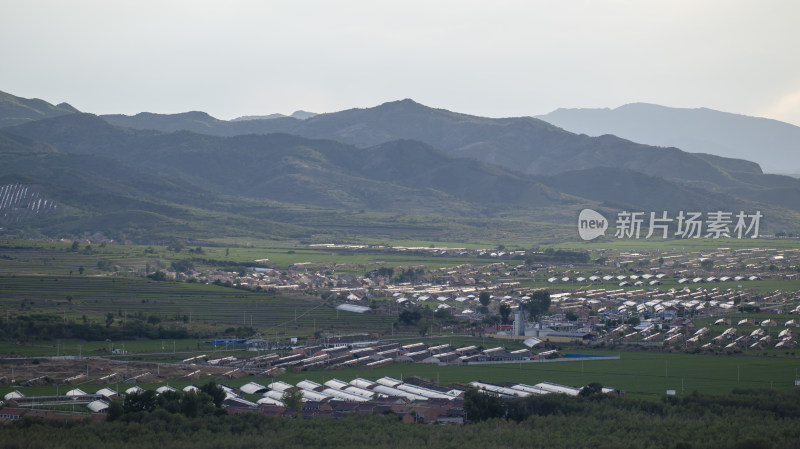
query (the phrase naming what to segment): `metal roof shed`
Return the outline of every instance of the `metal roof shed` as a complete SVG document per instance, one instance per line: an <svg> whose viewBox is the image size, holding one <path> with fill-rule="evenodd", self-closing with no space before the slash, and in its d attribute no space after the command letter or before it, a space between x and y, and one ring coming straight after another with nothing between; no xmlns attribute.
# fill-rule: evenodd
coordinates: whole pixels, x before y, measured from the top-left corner
<svg viewBox="0 0 800 449"><path fill-rule="evenodd" d="M357 378L350 381L350 385L364 389L369 389L375 386L376 384L377 383L361 378Z"/></svg>
<svg viewBox="0 0 800 449"><path fill-rule="evenodd" d="M376 380L376 383L393 388L403 383L402 381L393 378L387 377L383 377L381 378Z"/></svg>
<svg viewBox="0 0 800 449"><path fill-rule="evenodd" d="M326 386L334 389L341 390L346 388L351 385L345 382L344 382L337 379L332 379L325 382L324 383L325 387Z"/></svg>
<svg viewBox="0 0 800 449"><path fill-rule="evenodd" d="M376 385L373 390L391 397L397 397L406 398L410 400L427 400L427 398L423 396L407 392L396 388L390 387L383 385Z"/></svg>
<svg viewBox="0 0 800 449"><path fill-rule="evenodd" d="M255 382L250 382L241 386L240 389L243 393L250 394L254 394L265 391L268 388Z"/></svg>
<svg viewBox="0 0 800 449"><path fill-rule="evenodd" d="M282 381L277 381L269 384L268 386L271 390L275 390L280 392L284 392L295 387L292 385Z"/></svg>
<svg viewBox="0 0 800 449"><path fill-rule="evenodd" d="M86 405L86 407L90 410L95 413L97 413L101 412L105 410L109 407L108 403L102 400L95 400Z"/></svg>
<svg viewBox="0 0 800 449"><path fill-rule="evenodd" d="M341 390L337 390L332 388L327 388L321 393L331 396L336 399L351 402L366 402L371 399L357 395L348 393Z"/></svg>

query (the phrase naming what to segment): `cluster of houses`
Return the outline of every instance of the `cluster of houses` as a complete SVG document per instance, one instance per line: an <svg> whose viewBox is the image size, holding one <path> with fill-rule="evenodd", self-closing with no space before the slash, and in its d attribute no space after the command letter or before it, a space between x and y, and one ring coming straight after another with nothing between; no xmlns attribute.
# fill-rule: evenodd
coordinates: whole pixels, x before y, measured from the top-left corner
<svg viewBox="0 0 800 449"><path fill-rule="evenodd" d="M507 296L511 291L523 297L523 285L540 284L549 285L551 291L576 289L574 283L601 290L612 285L616 288L643 288L655 294L667 280L688 285L723 282L740 283L769 278L794 279L800 277L800 250L761 249L757 248L734 250L722 248L705 253L660 252L646 253L593 250L603 263L592 263L590 270L576 268L572 265L544 264L520 265L511 260L500 260L485 264L468 264L432 269L423 265L392 268L394 274L415 271L412 281L397 282L397 277L386 273L358 273L353 264L318 263L310 262L297 263L283 269L262 268L270 262L263 258L243 276L236 272L216 271L208 273L193 272L186 274L164 271L168 278L193 278L201 282L218 283L256 290L326 292L355 303L391 297L397 304L438 301L437 308L452 308L455 314L473 315L477 308L476 299L479 292L486 291L498 297ZM513 252L451 248L396 247L392 251L433 253L446 256L480 255L488 252L488 257L524 256L524 251ZM355 245L314 245L325 248L366 250L371 248Z"/></svg>
<svg viewBox="0 0 800 449"><path fill-rule="evenodd" d="M485 257L503 259L520 259L525 257L530 251L522 250L507 251L503 249L474 249L447 247L423 247L376 245L369 246L365 245L331 244L310 244L309 248L319 248L358 251L380 251L387 254L395 253L398 254L410 254L427 256L462 257Z"/></svg>
<svg viewBox="0 0 800 449"><path fill-rule="evenodd" d="M775 319L767 319L757 322L750 318L735 320L731 318L718 318L712 327L721 326L731 326L733 321L736 327L729 327L720 333L709 327L696 328L691 321L682 322L677 325L668 325L645 322L637 326L620 326L610 331L607 339L639 344L678 345L689 348L696 347L706 351L720 350L736 350L791 349L797 346L797 331L792 329L800 326L800 320L794 319L786 320L782 327Z"/></svg>

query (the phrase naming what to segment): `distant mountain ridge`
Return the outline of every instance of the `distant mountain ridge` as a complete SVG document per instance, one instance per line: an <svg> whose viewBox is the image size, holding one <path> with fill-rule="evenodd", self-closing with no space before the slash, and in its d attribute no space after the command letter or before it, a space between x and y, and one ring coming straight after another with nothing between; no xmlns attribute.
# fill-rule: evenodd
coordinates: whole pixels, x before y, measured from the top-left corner
<svg viewBox="0 0 800 449"><path fill-rule="evenodd" d="M0 91L0 128L22 124L34 121L66 114L75 113L80 112L67 103L62 103L57 105L53 105L45 101L38 99L27 99L19 97Z"/></svg>
<svg viewBox="0 0 800 449"><path fill-rule="evenodd" d="M611 134L645 144L677 147L692 153L706 153L723 157L749 160L757 163L768 173L800 174L800 127L775 120L729 113L703 108L696 109L676 108L644 103L632 103L613 109L559 109L538 118L570 131L595 136Z"/></svg>
<svg viewBox="0 0 800 449"><path fill-rule="evenodd" d="M779 200L774 193L781 192L780 198L800 197L800 179L751 173L733 189L726 190L721 185L711 190L695 185L683 184L619 167L595 167L549 175L527 175L473 159L448 155L420 141L397 140L362 148L330 140L312 139L281 133L224 137L182 131L168 132L119 128L92 114L72 114L9 128L3 133L9 141L28 142L35 138L41 147L57 149L53 162L70 155L113 160L146 174L130 179L153 180L137 184L130 192L141 192L137 197L159 198L160 188L150 192L145 186L178 181L182 187L167 198L185 204L203 204L191 191L195 185L203 198L222 196L341 209L430 214L445 216L469 216L479 211L483 214L532 212L549 209L570 210L587 201L642 210L676 210L681 207L702 210L770 208L778 207L800 211L800 204L791 200ZM41 163L35 165L39 171L31 171L19 162L8 174L24 174L40 181ZM113 191L124 195L126 189L103 187L103 191ZM97 172L110 173L120 169L96 168ZM75 178L86 179L96 175L86 173ZM127 179L121 172L113 179Z"/></svg>
<svg viewBox="0 0 800 449"><path fill-rule="evenodd" d="M375 210L415 210L419 212L446 211L465 213L472 206L505 208L546 206L562 203L565 197L537 183L535 179L471 159L449 156L423 143L415 141L395 141L363 149L328 140L314 140L286 134L250 135L227 137L210 136L182 131L164 133L145 130L135 131L118 128L91 114L78 114L6 129L7 134L18 139L35 137L64 153L101 156L115 159L151 172L203 186L218 193L338 208L367 208Z"/></svg>
<svg viewBox="0 0 800 449"><path fill-rule="evenodd" d="M272 119L279 118L284 118L289 117L297 119L302 120L316 116L318 114L311 112L299 110L288 116L279 113L275 113L267 115L249 116L243 116L230 120L234 122L237 121L262 120Z"/></svg>
<svg viewBox="0 0 800 449"><path fill-rule="evenodd" d="M528 174L548 174L602 166L626 168L661 177L706 183L730 185L735 182L727 171L706 158L696 156L674 148L662 148L643 145L612 136L591 137L574 134L540 120L528 117L496 119L473 116L425 106L407 99L364 109L353 109L320 115L304 120L285 118L239 122L224 122L208 116L201 120L182 114L159 116L140 114L132 117L103 116L109 123L130 128L169 131L181 129L208 134L224 136L281 132L312 138L331 139L361 147L368 147L400 139L418 140L451 155L476 159ZM732 162L726 166L738 165L739 169L760 173L757 165Z"/></svg>
<svg viewBox="0 0 800 449"><path fill-rule="evenodd" d="M219 120L200 110L178 114L141 113L134 116L101 116L73 111L0 129L0 183L41 185L42 194L64 206L60 215L37 218L40 228L50 233L119 229L127 235L165 235L181 228L197 234L238 235L249 232L273 236L304 236L349 229L357 222L360 231L386 235L404 228L402 215L434 217L443 225L441 232L450 232L452 227L485 230L489 219L510 220L515 223L546 222L558 227L574 223L576 211L586 207L613 210L665 211L764 211L764 229L794 230L800 222L800 179L762 173L758 165L748 161L642 145L609 134L594 138L574 134L535 118L490 119L426 107L408 99L373 107L319 115L303 120L288 117L234 121Z"/></svg>

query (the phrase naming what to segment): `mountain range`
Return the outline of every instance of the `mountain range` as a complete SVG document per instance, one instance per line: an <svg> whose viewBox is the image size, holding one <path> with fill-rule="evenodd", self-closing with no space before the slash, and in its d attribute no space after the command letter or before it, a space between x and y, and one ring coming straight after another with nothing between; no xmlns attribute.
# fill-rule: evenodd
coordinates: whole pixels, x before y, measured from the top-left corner
<svg viewBox="0 0 800 449"><path fill-rule="evenodd" d="M757 163L640 144L610 135L595 137L574 134L535 118L490 119L426 107L410 100L391 102L372 108L350 110L298 119L290 117L223 121L202 112L98 116L36 100L26 100L3 94L12 99L5 108L16 121L0 128L0 152L5 162L0 169L0 184L28 183L63 206L58 216L46 216L25 224L49 235L92 231L117 232L143 240L179 234L201 238L224 235L309 238L339 232L386 237L453 236L477 237L530 231L543 222L561 234L583 207L593 207L606 211L761 210L765 212L764 230L792 232L800 221L800 179L762 173Z"/></svg>
<svg viewBox="0 0 800 449"><path fill-rule="evenodd" d="M692 153L705 153L721 156L751 160L759 164L768 173L800 175L800 127L775 120L729 113L703 108L692 109L684 108L675 108L643 103L633 103L613 109L558 109L548 114L536 117L572 132L596 136L611 134L645 144L660 146L677 147Z"/></svg>

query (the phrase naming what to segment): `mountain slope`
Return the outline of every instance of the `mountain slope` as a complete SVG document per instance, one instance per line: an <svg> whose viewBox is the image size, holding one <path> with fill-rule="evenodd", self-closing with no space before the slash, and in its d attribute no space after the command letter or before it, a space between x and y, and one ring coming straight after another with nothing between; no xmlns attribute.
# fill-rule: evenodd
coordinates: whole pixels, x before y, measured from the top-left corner
<svg viewBox="0 0 800 449"><path fill-rule="evenodd" d="M156 133L149 131L133 131L115 127L90 114L76 114L8 129L21 138L38 138L63 152L100 155L118 159L148 172L199 185L222 194L327 207L424 213L465 214L477 207L506 209L523 205L527 208L560 204L567 198L537 183L534 179L474 160L448 156L429 146L416 141L398 141L363 149L327 140L314 140L283 134L219 137L186 132Z"/></svg>
<svg viewBox="0 0 800 449"><path fill-rule="evenodd" d="M134 117L104 116L106 120L116 125L140 129L154 129L170 131L180 128L214 135L259 134L282 132L313 138L331 139L361 147L368 147L399 139L418 140L453 155L473 158L529 174L547 174L603 166L627 168L663 178L694 181L725 186L735 183L724 169L707 160L673 148L660 148L639 144L612 136L592 137L570 133L548 123L530 117L495 119L472 116L424 106L409 100L401 100L366 109L354 109L328 114L321 114L302 121L288 118L239 122L225 122L214 119L190 120L182 115L160 117L155 121L153 116L140 114Z"/></svg>
<svg viewBox="0 0 800 449"><path fill-rule="evenodd" d="M77 109L66 103L62 103L58 105L53 105L45 101L38 99L25 99L0 91L0 128L22 124L41 119L79 112Z"/></svg>
<svg viewBox="0 0 800 449"><path fill-rule="evenodd" d="M37 223L50 232L116 225L127 234L160 235L178 230L196 235L309 235L319 232L370 232L374 235L396 235L404 216L416 215L440 223L423 231L438 235L447 234L457 219L485 233L492 220L541 221L571 224L582 207L602 207L652 212L683 210L764 211L764 229L794 230L798 222L800 179L762 174L755 164L708 155L692 155L673 148L646 147L614 136L591 137L574 135L537 119L487 119L428 108L407 100L368 109L321 115L301 121L289 118L235 122L220 121L203 113L134 116L154 127L181 129L187 122L205 132L121 128L91 114L73 113L6 128L0 134L0 149L5 164L0 169L0 182L28 182L42 186L41 193L65 205L65 219L47 216ZM290 128L293 133L316 135L312 138L282 133L217 136L212 131L232 132L240 126ZM536 174L525 173L526 163L538 164ZM392 139L398 135L414 135L417 139ZM357 145L341 142L348 139L361 142ZM649 171L671 174L658 177Z"/></svg>
<svg viewBox="0 0 800 449"><path fill-rule="evenodd" d="M704 108L695 109L675 108L643 103L623 105L615 109L559 109L539 118L570 131L594 136L613 134L633 141L651 145L677 147L692 153L706 153L718 156L756 161L768 173L800 174L800 127L774 120L722 112Z"/></svg>
<svg viewBox="0 0 800 449"><path fill-rule="evenodd" d="M311 139L285 134L220 137L182 131L166 133L118 128L91 114L74 114L7 129L18 139L39 139L62 152L113 158L153 176L163 177L190 186L202 186L209 194L329 208L457 216L468 216L478 211L482 214L533 212L548 208L570 209L585 201L613 203L643 210L675 210L680 209L715 210L766 206L800 210L800 204L789 198L800 197L800 181L787 177L744 172L730 188L705 189L701 183L683 184L619 167L597 167L547 176L531 176L472 159L448 155L424 143L411 140L395 140L363 149L329 140ZM668 157L679 150L666 150L659 154ZM616 138L609 136L598 140L614 142ZM729 173L719 170L720 176L731 177Z"/></svg>

